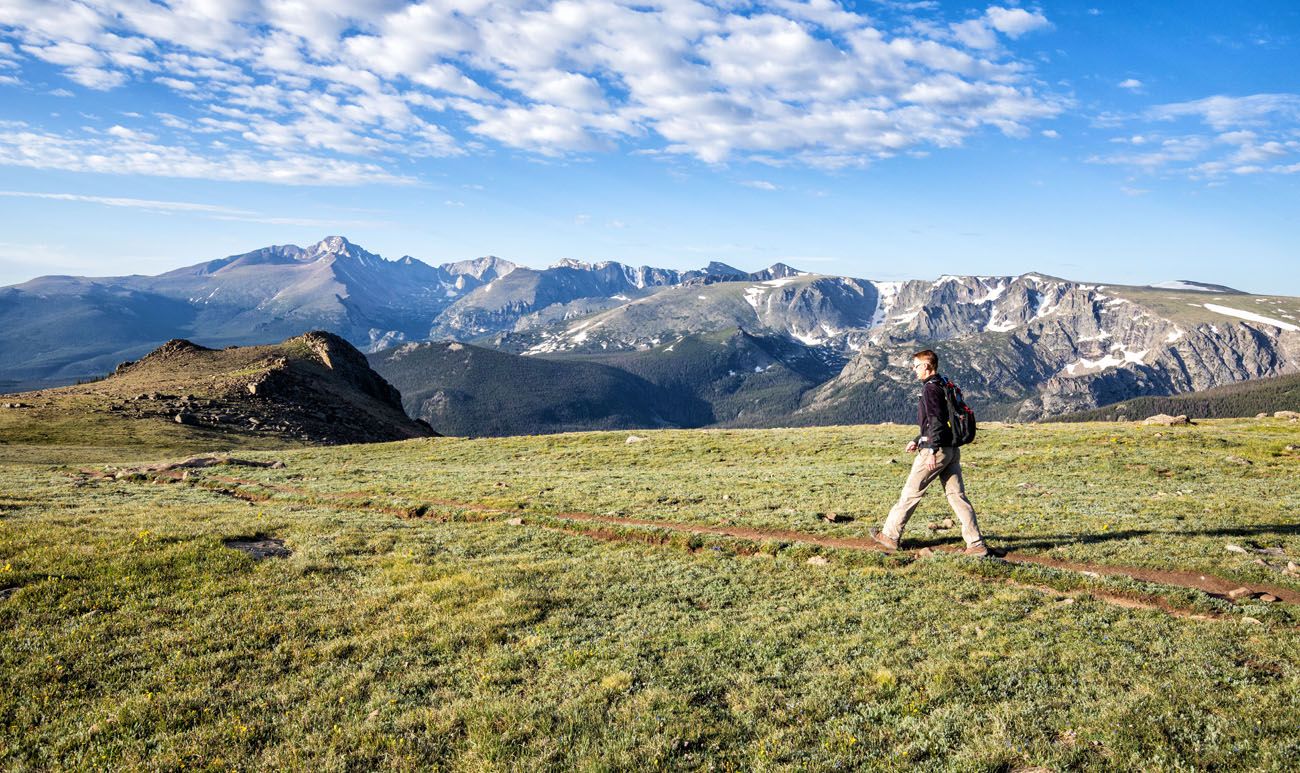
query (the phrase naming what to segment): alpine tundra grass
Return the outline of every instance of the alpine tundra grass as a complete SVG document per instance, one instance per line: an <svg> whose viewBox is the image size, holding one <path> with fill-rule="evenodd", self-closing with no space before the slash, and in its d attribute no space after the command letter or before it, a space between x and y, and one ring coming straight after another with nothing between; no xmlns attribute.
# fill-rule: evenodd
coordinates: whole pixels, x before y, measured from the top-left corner
<svg viewBox="0 0 1300 773"><path fill-rule="evenodd" d="M218 466L165 476L129 470L105 477L102 451L8 442L0 466L0 766L11 769L135 767L526 770L683 769L1292 769L1300 755L1300 613L1293 604L1215 598L1186 588L910 550L898 555L822 547L793 538L750 540L617 525L616 518L860 538L883 517L904 479L910 428L889 425L788 430L675 431L598 433L238 452L242 458L284 461L283 469ZM1296 423L1269 419L1155 428L1124 424L989 426L963 456L969 491L992 545L1066 562L1201 571L1242 583L1300 590L1286 563L1300 561L1299 429ZM905 535L905 548L961 544L938 492L926 498ZM238 538L279 538L292 555L258 560L226 544ZM188 442L155 446L155 458L193 448ZM132 447L120 459L149 459L149 447ZM611 523L565 519L568 512L607 518Z"/></svg>

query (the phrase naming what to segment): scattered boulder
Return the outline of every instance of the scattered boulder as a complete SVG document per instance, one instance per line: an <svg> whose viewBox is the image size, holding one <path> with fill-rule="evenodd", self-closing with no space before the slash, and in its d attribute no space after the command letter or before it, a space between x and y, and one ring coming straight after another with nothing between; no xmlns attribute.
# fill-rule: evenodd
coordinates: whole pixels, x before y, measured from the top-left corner
<svg viewBox="0 0 1300 773"><path fill-rule="evenodd" d="M1157 414L1143 420L1141 424L1145 426L1154 425L1168 426L1187 425L1192 424L1187 415L1172 416L1165 414Z"/></svg>
<svg viewBox="0 0 1300 773"><path fill-rule="evenodd" d="M1243 554L1247 554L1249 551L1242 547L1238 545L1232 544L1225 544L1225 551Z"/></svg>
<svg viewBox="0 0 1300 773"><path fill-rule="evenodd" d="M1238 600L1249 597L1254 593L1249 588L1242 586L1244 587L1239 587L1228 592L1227 597L1233 600Z"/></svg>
<svg viewBox="0 0 1300 773"><path fill-rule="evenodd" d="M1224 461L1228 463L1240 466L1250 466L1254 464L1251 461L1242 457L1233 455L1224 456Z"/></svg>
<svg viewBox="0 0 1300 773"><path fill-rule="evenodd" d="M33 407L29 404L20 402L7 402L0 405L3 409L24 409Z"/></svg>
<svg viewBox="0 0 1300 773"><path fill-rule="evenodd" d="M520 526L524 525L524 519L520 517L516 517L506 520L507 525L516 526Z"/></svg>
<svg viewBox="0 0 1300 773"><path fill-rule="evenodd" d="M632 444L642 442L646 439L639 436L633 435L629 435L626 440L624 444Z"/></svg>
<svg viewBox="0 0 1300 773"><path fill-rule="evenodd" d="M1300 419L1300 412L1285 410L1274 412L1273 417L1277 418L1295 420Z"/></svg>
<svg viewBox="0 0 1300 773"><path fill-rule="evenodd" d="M1275 603L1279 601L1279 597L1272 594L1267 593L1263 593L1259 595L1258 600L1265 603Z"/></svg>
<svg viewBox="0 0 1300 773"><path fill-rule="evenodd" d="M822 519L830 523L841 523L851 520L848 516L833 512L829 512L822 515Z"/></svg>
<svg viewBox="0 0 1300 773"><path fill-rule="evenodd" d="M178 412L174 417L174 421L179 424L188 425L198 425L199 423L195 415L187 412Z"/></svg>
<svg viewBox="0 0 1300 773"><path fill-rule="evenodd" d="M812 565L821 566L829 564L829 560L822 556L812 556L807 560L807 564Z"/></svg>
<svg viewBox="0 0 1300 773"><path fill-rule="evenodd" d="M1269 417L1269 414L1266 412L1258 412L1255 417L1256 419L1260 419Z"/></svg>

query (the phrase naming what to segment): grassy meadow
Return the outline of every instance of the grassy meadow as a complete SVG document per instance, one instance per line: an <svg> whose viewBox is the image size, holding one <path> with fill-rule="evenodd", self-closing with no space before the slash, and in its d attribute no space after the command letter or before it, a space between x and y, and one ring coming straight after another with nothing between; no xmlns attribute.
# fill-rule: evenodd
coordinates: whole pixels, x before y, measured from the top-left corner
<svg viewBox="0 0 1300 773"><path fill-rule="evenodd" d="M116 459L159 459L205 448L201 436L164 442L165 431L113 437L113 451L0 429L0 769L17 770L136 768L545 770L1294 769L1300 757L1300 611L1289 603L1231 602L1183 588L946 554L883 553L819 547L791 539L750 540L565 520L564 512L862 538L891 505L907 471L910 428L886 425L811 429L610 432L475 440L442 438L380 445L239 450L239 458L284 461L283 469L226 466L189 470L184 481L88 476ZM1268 419L1207 421L1191 427L1143 427L1128 423L989 426L963 455L969 493L994 546L1075 562L1197 571L1300 591L1300 579L1276 568L1300 559L1300 424ZM960 544L958 530L925 528L949 515L941 495L930 493L905 534L905 548ZM259 561L224 545L226 539L277 536L293 554ZM1117 598L1156 600L1168 609L1115 603Z"/></svg>

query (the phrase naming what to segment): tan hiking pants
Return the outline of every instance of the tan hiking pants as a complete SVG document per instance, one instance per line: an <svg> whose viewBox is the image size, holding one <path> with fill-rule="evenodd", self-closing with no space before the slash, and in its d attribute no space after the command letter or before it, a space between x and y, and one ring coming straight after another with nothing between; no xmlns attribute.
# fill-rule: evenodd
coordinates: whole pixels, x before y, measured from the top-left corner
<svg viewBox="0 0 1300 773"><path fill-rule="evenodd" d="M938 462L932 470L929 465L932 452L926 448L918 451L906 483L897 502L889 513L882 528L883 535L898 541L906 524L918 505L928 486L937 478L942 482L948 503L960 521L964 540L969 547L984 543L973 507L966 497L960 464L960 450L954 446L933 450Z"/></svg>

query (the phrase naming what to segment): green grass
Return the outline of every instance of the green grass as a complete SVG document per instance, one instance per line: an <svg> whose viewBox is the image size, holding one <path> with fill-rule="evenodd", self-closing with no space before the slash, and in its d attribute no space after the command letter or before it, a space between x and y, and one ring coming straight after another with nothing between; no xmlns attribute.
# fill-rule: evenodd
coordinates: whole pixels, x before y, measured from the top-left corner
<svg viewBox="0 0 1300 773"><path fill-rule="evenodd" d="M1288 607L1255 603L1235 606L1169 587L1135 589L1222 619L1191 619L1107 604L1087 591L1125 585L1042 568L1016 567L943 555L926 560L709 538L673 538L660 545L608 540L559 530L554 514L569 510L861 537L891 503L906 471L905 426L635 433L648 439L629 446L620 432L249 452L286 461L283 469L213 468L175 485L84 478L75 470L102 453L21 444L41 459L27 462L12 441L0 465L0 588L14 589L0 604L0 767L22 771L58 768L583 769L1015 769L1028 766L1094 769L1291 769L1300 752L1300 615ZM1223 549L1225 543L1278 547L1300 556L1300 495L1295 490L1297 425L1266 419L1171 429L1102 424L989 427L964 454L969 490L986 530L999 545L1076 560L1201 569L1239 579L1300 589L1300 583ZM259 563L223 546L223 539L261 534L281 537L295 554ZM921 526L947 514L932 493L907 533L914 546L939 541ZM283 488L243 487L268 499L251 503L224 494L218 476L236 476ZM423 505L431 517L407 520L389 512ZM825 523L826 511L852 516L848 523ZM823 567L805 562L816 551L830 559Z"/></svg>

